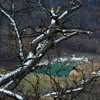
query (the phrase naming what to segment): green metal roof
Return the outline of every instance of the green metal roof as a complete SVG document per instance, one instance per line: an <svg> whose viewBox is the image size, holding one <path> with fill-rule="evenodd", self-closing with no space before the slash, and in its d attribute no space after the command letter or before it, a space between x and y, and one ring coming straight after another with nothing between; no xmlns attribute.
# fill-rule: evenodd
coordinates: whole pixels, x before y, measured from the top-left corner
<svg viewBox="0 0 100 100"><path fill-rule="evenodd" d="M59 64L47 64L49 65L45 65L39 68L32 72L32 73L36 74L35 73L47 74L52 75L64 76L68 76L70 72L74 67L75 66L71 66L66 64L63 65Z"/></svg>

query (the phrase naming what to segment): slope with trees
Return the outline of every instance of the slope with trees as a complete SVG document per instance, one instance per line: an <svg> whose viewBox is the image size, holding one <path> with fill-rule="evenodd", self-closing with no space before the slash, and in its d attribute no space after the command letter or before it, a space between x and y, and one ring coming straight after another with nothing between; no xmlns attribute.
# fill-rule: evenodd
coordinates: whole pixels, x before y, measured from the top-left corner
<svg viewBox="0 0 100 100"><path fill-rule="evenodd" d="M17 68L15 70L8 72L7 72L0 77L0 88L1 86L0 93L1 91L4 95L0 98L4 100L5 96L5 95L19 100L21 100L24 98L17 94L13 93L13 91L19 84L23 79L25 77L32 71L38 69L36 68L41 66L37 66L42 58L43 58L50 49L54 49L58 44L67 39L71 38L80 34L86 34L91 36L92 34L93 33L87 30L76 29L67 28L63 27L63 24L66 20L67 22L67 17L72 13L79 9L82 5L80 0L72 0L67 3L66 2L66 7L58 9L52 7L51 9L48 8L43 0L24 0L20 2L20 6L18 8L18 3L16 3L20 1L15 2L17 1L15 0L1 0L0 3L0 11L2 15L2 17L1 21L4 21L2 32L0 38L4 38L2 39L2 43L6 43L5 49L7 52L8 59L13 59L14 56L18 60L18 64L16 64ZM7 46L9 47L6 48L6 45ZM92 79L88 80L91 81ZM36 14L35 15L35 16L32 15ZM6 22L5 20L6 18Z"/></svg>

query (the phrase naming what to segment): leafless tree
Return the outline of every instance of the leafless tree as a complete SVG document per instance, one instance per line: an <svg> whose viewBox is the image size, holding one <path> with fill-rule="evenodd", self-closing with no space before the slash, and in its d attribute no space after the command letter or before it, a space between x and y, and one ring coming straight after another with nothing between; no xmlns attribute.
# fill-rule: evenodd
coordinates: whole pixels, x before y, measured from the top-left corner
<svg viewBox="0 0 100 100"><path fill-rule="evenodd" d="M67 2L64 8L66 9L62 9L62 7L58 7L57 9L53 7L52 8L48 8L48 7L44 1L45 0L24 0L20 1L12 0L3 0L1 1L0 2L0 12L2 15L2 20L7 20L3 24L6 31L5 34L1 34L1 36L7 36L5 35L11 36L10 39L10 43L14 42L14 44L12 44L15 48L17 56L19 57L19 67L12 71L2 75L0 78L0 87L4 86L3 87L0 91L6 95L19 100L22 100L23 98L17 94L13 93L14 88L16 88L25 76L29 74L32 70L36 70L38 65L40 61L46 54L49 50L55 47L59 43L74 36L81 34L86 34L91 36L92 32L79 29L68 29L64 27L63 26L64 21L68 21L65 19L72 13L79 9L82 5L81 1L79 0L70 0L68 4ZM8 40L7 42L6 40L7 44L9 44ZM10 52L12 51L14 50L10 50ZM42 15L43 13L43 17ZM15 39L15 43L14 41Z"/></svg>

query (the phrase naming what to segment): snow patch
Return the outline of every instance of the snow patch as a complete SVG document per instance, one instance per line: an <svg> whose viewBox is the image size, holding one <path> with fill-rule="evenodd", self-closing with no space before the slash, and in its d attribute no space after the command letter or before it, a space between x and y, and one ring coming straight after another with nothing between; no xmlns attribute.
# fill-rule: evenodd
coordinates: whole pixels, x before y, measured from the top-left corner
<svg viewBox="0 0 100 100"><path fill-rule="evenodd" d="M0 82L1 82L5 79L19 72L22 68L21 66L20 68L16 69L16 70L6 74L1 77L0 78Z"/></svg>
<svg viewBox="0 0 100 100"><path fill-rule="evenodd" d="M54 11L53 7L51 10L52 16L57 16L54 12Z"/></svg>
<svg viewBox="0 0 100 100"><path fill-rule="evenodd" d="M51 21L51 24L54 24L55 22L55 20L53 18Z"/></svg>
<svg viewBox="0 0 100 100"><path fill-rule="evenodd" d="M83 89L83 87L80 87L78 88L65 91L67 93L79 91ZM56 95L59 93L57 92L53 92L51 93L46 94L43 96L47 96Z"/></svg>
<svg viewBox="0 0 100 100"><path fill-rule="evenodd" d="M46 60L42 62L41 62L38 64L36 65L39 66L48 65L50 63L48 62L50 61Z"/></svg>
<svg viewBox="0 0 100 100"><path fill-rule="evenodd" d="M67 10L58 18L60 19L66 15L67 13L68 15L68 11Z"/></svg>
<svg viewBox="0 0 100 100"><path fill-rule="evenodd" d="M18 100L23 100L23 99L20 95L13 93L12 92L8 90L0 89L0 92L2 92L8 95L17 99Z"/></svg>
<svg viewBox="0 0 100 100"><path fill-rule="evenodd" d="M34 56L33 58L33 53L31 52L29 52L29 55L27 57L27 63L26 61L24 65L26 66L26 67L30 65L33 60Z"/></svg>
<svg viewBox="0 0 100 100"><path fill-rule="evenodd" d="M89 62L89 58L87 57L81 56L83 57L77 57L74 55L73 54L71 58L70 56L68 57L64 57L56 58L52 60L53 64L55 62L59 62L72 61L72 62L75 61L88 62Z"/></svg>

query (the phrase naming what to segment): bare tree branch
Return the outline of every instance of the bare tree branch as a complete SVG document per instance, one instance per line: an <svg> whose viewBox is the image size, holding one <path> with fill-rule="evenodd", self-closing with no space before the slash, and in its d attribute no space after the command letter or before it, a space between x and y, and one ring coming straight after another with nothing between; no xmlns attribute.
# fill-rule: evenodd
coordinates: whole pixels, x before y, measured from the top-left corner
<svg viewBox="0 0 100 100"><path fill-rule="evenodd" d="M24 60L23 47L23 45L21 37L16 24L15 20L5 11L0 7L0 11L11 21L11 25L13 26L17 36L19 45L19 54L22 60Z"/></svg>
<svg viewBox="0 0 100 100"><path fill-rule="evenodd" d="M63 29L61 26L62 22L67 15L68 17L68 15L81 7L81 2L78 0L72 0L69 5L69 9L67 9L59 16L56 14L53 8L52 8L50 12L41 1L42 0L39 0L39 5L49 16L51 20L50 19L50 23L45 31L38 35L38 36L31 39L32 40L30 44L30 49L26 57L24 57L23 46L22 38L20 33L19 32L15 19L13 18L15 13L14 10L15 9L14 0L12 6L13 13L13 17L8 13L1 7L0 6L0 11L11 21L11 25L12 25L14 29L18 39L19 49L19 54L22 60L23 60L20 66L20 67L15 70L11 72L7 73L1 77L0 78L0 86L2 86L7 85L3 88L7 90L2 91L4 90L1 89L0 91L3 92L5 92L9 90L11 90L12 91L20 82L23 78L33 70L37 69L37 64L46 53L49 50L56 44L54 43L59 43L65 40L66 39L70 38L76 35L82 34L86 34L91 35L92 32L88 31L85 31L77 29ZM80 87L75 89L69 90L66 91L69 93L71 92L83 90L83 87ZM59 34L57 33L63 34L63 36L59 38L53 39ZM13 93L11 93L11 96L14 97ZM7 92L6 94L8 95Z"/></svg>
<svg viewBox="0 0 100 100"><path fill-rule="evenodd" d="M0 92L4 94L5 94L5 95L18 100L23 100L23 98L19 95L12 92L8 90L2 89L0 89Z"/></svg>
<svg viewBox="0 0 100 100"><path fill-rule="evenodd" d="M62 30L64 29L58 29L58 31L64 35L64 36L54 41L54 43L59 43L63 41L76 35L82 34L86 34L91 36L93 33L94 32L87 31L76 29L72 29L64 30L66 29Z"/></svg>

